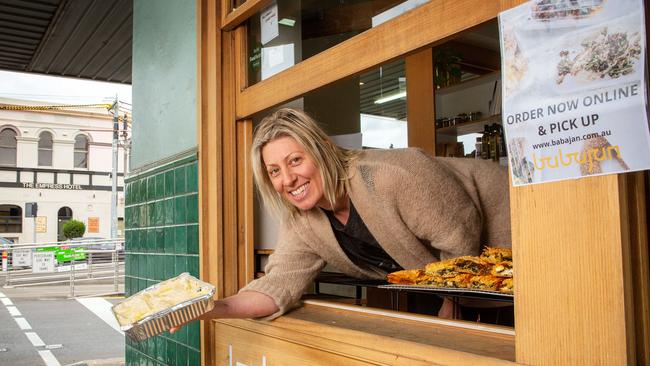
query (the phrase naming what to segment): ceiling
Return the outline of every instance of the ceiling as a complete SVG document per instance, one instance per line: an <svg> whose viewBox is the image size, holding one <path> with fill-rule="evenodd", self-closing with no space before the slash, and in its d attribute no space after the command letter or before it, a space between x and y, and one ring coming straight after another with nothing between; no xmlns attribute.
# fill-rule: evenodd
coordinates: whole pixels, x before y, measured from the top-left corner
<svg viewBox="0 0 650 366"><path fill-rule="evenodd" d="M500 64L499 51L499 40L498 25L496 20L492 20L469 29L438 45L434 49L434 58L438 49L451 49L460 59L459 65L462 75L460 80L466 80L499 69ZM401 58L366 72L359 76L360 92L360 113L393 118L403 120L407 118L406 97L403 97L382 103L376 103L379 99L388 96L392 96L405 91L406 85L405 59Z"/></svg>
<svg viewBox="0 0 650 366"><path fill-rule="evenodd" d="M132 18L133 0L0 0L0 70L24 72L130 84L131 80L132 38L133 23Z"/></svg>

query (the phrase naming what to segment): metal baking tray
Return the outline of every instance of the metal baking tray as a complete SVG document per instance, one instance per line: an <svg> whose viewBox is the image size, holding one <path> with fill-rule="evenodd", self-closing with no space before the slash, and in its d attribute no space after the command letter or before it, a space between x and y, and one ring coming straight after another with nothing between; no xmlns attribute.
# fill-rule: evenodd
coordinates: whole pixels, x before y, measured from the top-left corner
<svg viewBox="0 0 650 366"><path fill-rule="evenodd" d="M446 296L457 297L471 298L509 302L513 302L514 298L513 294L510 294L493 291L478 290L466 288L455 288L439 287L423 285L406 285L391 284L387 285L381 285L377 288L396 290L417 291L431 293L435 293Z"/></svg>
<svg viewBox="0 0 650 366"><path fill-rule="evenodd" d="M173 327L183 324L199 316L212 309L213 305L212 298L216 290L214 286L208 283L199 280L187 273L184 273L174 278L160 282L136 293L132 297L155 289L164 283L175 279L182 276L189 276L193 280L198 282L201 287L208 288L208 293L195 298L175 305L148 316L132 324L121 326L121 330L132 339L139 342L168 330ZM115 307L120 304L116 304L111 308L115 317Z"/></svg>

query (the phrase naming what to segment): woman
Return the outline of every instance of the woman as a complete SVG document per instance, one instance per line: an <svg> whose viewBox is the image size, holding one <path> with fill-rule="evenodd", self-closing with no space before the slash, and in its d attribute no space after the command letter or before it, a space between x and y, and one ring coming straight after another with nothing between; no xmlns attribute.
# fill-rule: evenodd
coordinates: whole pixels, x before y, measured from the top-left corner
<svg viewBox="0 0 650 366"><path fill-rule="evenodd" d="M216 301L215 308L200 318L248 317L272 319L283 314L298 302L304 290L328 262L347 275L365 279L384 279L387 273L401 269L423 268L427 263L456 256L478 254L481 244L506 245L510 244L510 227L507 172L496 164L470 159L454 159L434 158L417 149L368 150L360 151L345 150L335 145L310 117L300 111L284 108L265 118L256 129L252 149L252 164L255 181L264 203L282 222L275 252L270 256L265 276L250 283L234 296ZM446 302L439 315L449 316L450 304Z"/></svg>

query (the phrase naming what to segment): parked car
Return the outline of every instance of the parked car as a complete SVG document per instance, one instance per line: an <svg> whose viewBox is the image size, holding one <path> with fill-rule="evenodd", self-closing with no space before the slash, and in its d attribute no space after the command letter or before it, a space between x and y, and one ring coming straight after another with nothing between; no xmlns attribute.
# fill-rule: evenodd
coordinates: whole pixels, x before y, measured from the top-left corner
<svg viewBox="0 0 650 366"><path fill-rule="evenodd" d="M7 247L12 244L14 242L4 237L0 237L0 247Z"/></svg>
<svg viewBox="0 0 650 366"><path fill-rule="evenodd" d="M81 244L81 246L87 250L115 250L115 243L109 239L100 237L80 237L78 238L74 238L69 240L75 244Z"/></svg>
<svg viewBox="0 0 650 366"><path fill-rule="evenodd" d="M112 260L113 251L117 249L118 258L123 258L124 252L123 247L121 243L116 245L115 241L107 238L97 237L81 237L69 240L71 244L76 246L79 248L83 248L87 256L92 256L93 263L98 263L110 261Z"/></svg>

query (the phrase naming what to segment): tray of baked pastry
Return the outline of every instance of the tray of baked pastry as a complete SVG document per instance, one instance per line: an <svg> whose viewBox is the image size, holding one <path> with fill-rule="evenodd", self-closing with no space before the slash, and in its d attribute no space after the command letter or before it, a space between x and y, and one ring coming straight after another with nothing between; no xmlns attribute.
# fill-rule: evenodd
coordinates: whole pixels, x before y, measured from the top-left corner
<svg viewBox="0 0 650 366"><path fill-rule="evenodd" d="M201 281L186 272L175 277L153 285L131 296L120 303L111 308L123 331L132 339L136 341L141 341L168 330L173 327L186 323L212 309L213 305L212 298L216 290L214 286L208 283Z"/></svg>
<svg viewBox="0 0 650 366"><path fill-rule="evenodd" d="M427 264L424 269L410 269L394 272L387 275L387 281L391 284L379 286L379 288L398 290L432 292L447 296L469 297L505 301L512 301L514 289L513 282L513 276L512 251L508 248L485 247L480 256L464 256Z"/></svg>

